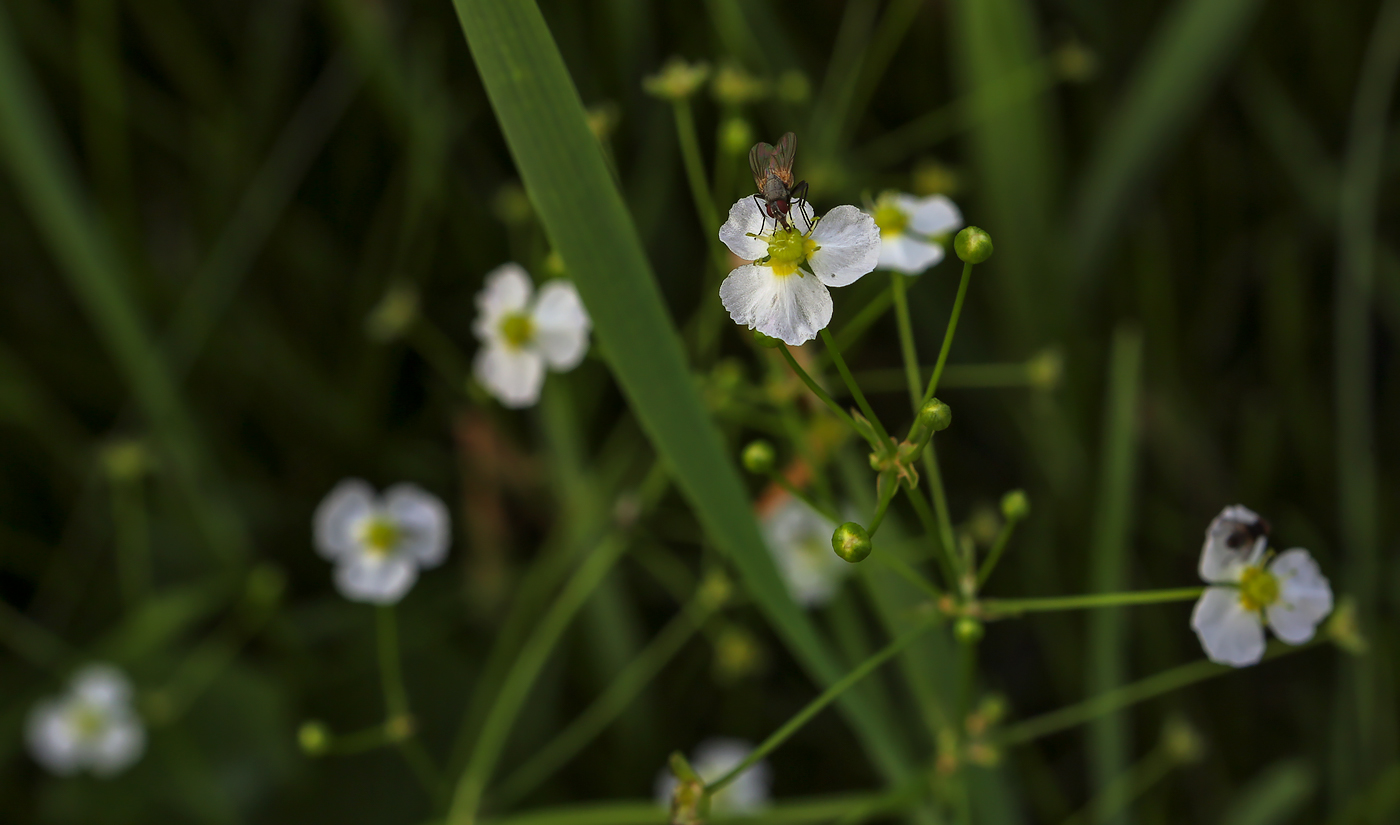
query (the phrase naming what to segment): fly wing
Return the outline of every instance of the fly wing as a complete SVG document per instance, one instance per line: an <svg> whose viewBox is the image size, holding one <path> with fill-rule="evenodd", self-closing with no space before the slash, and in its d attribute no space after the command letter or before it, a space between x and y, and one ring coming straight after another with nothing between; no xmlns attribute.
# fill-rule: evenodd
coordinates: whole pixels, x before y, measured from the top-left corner
<svg viewBox="0 0 1400 825"><path fill-rule="evenodd" d="M775 149L772 162L776 170L774 170L787 186L791 187L793 183L792 167L794 162L797 140L794 132L788 132L781 137Z"/></svg>
<svg viewBox="0 0 1400 825"><path fill-rule="evenodd" d="M767 143L759 142L752 147L749 154L750 167L758 190L763 191L769 167L777 151L773 145Z"/></svg>

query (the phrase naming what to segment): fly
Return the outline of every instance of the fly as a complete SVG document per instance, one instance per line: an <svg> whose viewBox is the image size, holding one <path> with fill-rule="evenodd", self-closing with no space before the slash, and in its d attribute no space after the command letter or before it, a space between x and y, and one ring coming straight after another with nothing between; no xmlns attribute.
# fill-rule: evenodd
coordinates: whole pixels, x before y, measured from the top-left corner
<svg viewBox="0 0 1400 825"><path fill-rule="evenodd" d="M753 197L761 212L785 228L791 228L789 216L793 200L804 201L808 187L806 180L794 184L792 169L796 148L796 135L789 131L781 137L776 146L761 142L754 145L749 154L750 165L759 193Z"/></svg>

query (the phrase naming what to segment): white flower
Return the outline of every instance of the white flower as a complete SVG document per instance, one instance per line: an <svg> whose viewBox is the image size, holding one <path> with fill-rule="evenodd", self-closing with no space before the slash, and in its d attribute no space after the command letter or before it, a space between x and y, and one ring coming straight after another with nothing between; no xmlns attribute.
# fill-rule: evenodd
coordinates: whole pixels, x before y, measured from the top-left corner
<svg viewBox="0 0 1400 825"><path fill-rule="evenodd" d="M320 503L314 517L315 544L320 555L336 563L335 582L338 589L349 600L379 604L396 604L415 583L419 570L435 567L445 560L450 537L449 513L440 499L412 484L396 484L379 497L368 483L354 478L341 481Z"/></svg>
<svg viewBox="0 0 1400 825"><path fill-rule="evenodd" d="M711 797L711 813L720 816L742 815L756 812L766 806L770 796L771 772L766 762L760 760ZM691 766L704 782L709 783L719 779L743 761L754 749L744 741L728 738L711 738L700 743L692 755ZM654 796L664 807L669 805L678 780L665 768L657 777Z"/></svg>
<svg viewBox="0 0 1400 825"><path fill-rule="evenodd" d="M733 321L794 346L810 341L830 322L833 307L828 288L847 286L872 270L879 258L880 236L873 219L853 206L839 206L810 224L806 215L810 209L804 201L794 201L790 214L792 228L784 228L768 217L751 196L735 202L718 236L738 258L754 262L734 269L721 285L720 296Z"/></svg>
<svg viewBox="0 0 1400 825"><path fill-rule="evenodd" d="M918 274L942 261L945 254L944 246L935 239L947 235L963 226L963 218L957 206L945 196L938 195L922 198L895 192L887 192L880 195L871 213L882 234L878 268L894 270L908 274Z"/></svg>
<svg viewBox="0 0 1400 825"><path fill-rule="evenodd" d="M1210 523L1200 562L1200 576L1210 584L1193 609L1191 624L1211 661L1241 667L1259 662L1265 650L1265 622L1277 637L1290 644L1300 644L1312 639L1316 625L1331 612L1333 601L1329 583L1305 549L1292 548L1270 559L1267 552L1268 524L1250 509L1238 505L1226 508Z"/></svg>
<svg viewBox="0 0 1400 825"><path fill-rule="evenodd" d="M801 605L810 607L822 604L831 598L843 577L854 567L837 556L832 547L832 535L837 525L796 497L788 497L764 518L761 526L765 539L792 596Z"/></svg>
<svg viewBox="0 0 1400 825"><path fill-rule="evenodd" d="M55 774L70 775L85 770L102 777L115 775L137 761L144 751L146 737L144 725L132 706L132 691L130 683L120 671L110 665L92 664L75 674L65 695L42 700L30 712L27 723L26 736L31 753L37 762Z"/></svg>
<svg viewBox="0 0 1400 825"><path fill-rule="evenodd" d="M482 344L473 362L474 373L478 380L507 407L520 408L531 406L538 401L547 365L555 371L568 371L577 366L587 351L591 321L572 282L555 280L547 282L532 301L533 285L529 275L517 264L507 263L487 274L483 289L477 296L478 315L472 328Z"/></svg>

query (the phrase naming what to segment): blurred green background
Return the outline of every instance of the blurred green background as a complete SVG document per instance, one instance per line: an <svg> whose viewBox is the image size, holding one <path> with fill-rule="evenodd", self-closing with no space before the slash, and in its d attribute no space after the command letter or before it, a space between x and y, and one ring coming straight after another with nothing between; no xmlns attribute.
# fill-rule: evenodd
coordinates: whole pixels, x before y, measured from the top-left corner
<svg viewBox="0 0 1400 825"><path fill-rule="evenodd" d="M596 349L576 372L553 376L539 408L514 414L464 391L475 297L485 271L513 259L541 278L549 256L449 2L391 1L4 0L0 13L0 797L1 822L424 822L437 810L392 750L312 760L297 750L296 728L309 717L350 732L382 719L372 609L341 599L310 542L311 511L341 477L417 482L449 502L457 530L447 566L422 578L399 609L408 686L426 747L444 764L473 738L493 643L529 628L553 597L527 585L579 523L625 518L653 456ZM721 209L749 188L742 157L725 149L720 128L739 115L759 140L799 132L798 170L822 210L891 189L949 195L996 240L996 258L977 270L951 364L1062 363L1059 381L939 392L957 417L938 442L955 522L974 533L1006 489L1025 487L1033 506L989 592L1001 596L1080 593L1107 577L1125 589L1194 586L1202 531L1222 505L1243 502L1273 521L1276 545L1308 547L1338 592L1356 597L1371 653L1357 659L1328 647L1258 666L1136 707L1118 718L1123 761L1151 752L1166 717L1185 717L1205 740L1204 758L1156 782L1121 822L1391 822L1397 817L1394 514L1400 266L1395 249L1395 74L1400 61L1400 2L907 0L541 1L542 10L596 127L678 326L714 294L669 104L645 95L641 82L673 54L746 70L774 87L756 103L726 108L705 91L691 102ZM815 694L808 678L758 612L740 599L687 644L613 726L515 808L648 796L667 754L715 734L761 740ZM714 555L682 498L671 491L637 524L635 548L595 591L545 666L502 758L506 775L578 713L674 614ZM983 684L1024 718L1201 656L1184 603L1114 612L1107 672L1087 661L1090 616L1059 613L991 626L982 650ZM37 697L56 692L74 665L94 658L121 663L141 689L151 726L146 758L116 780L49 778L24 754L22 721ZM977 821L1061 822L1092 796L1102 755L1081 729L1005 752L1006 808ZM777 798L872 789L880 780L839 714L826 712L773 757ZM726 393L769 380L739 330L725 320L719 353L694 363L734 453L754 432ZM1141 334L1143 375L1126 466L1105 462L1104 404L1111 341ZM926 363L936 355L957 281L954 261L910 282L916 340ZM815 617L853 660L876 608L851 592ZM849 357L858 374L900 365L894 325L880 322ZM148 536L153 587L124 599L115 548ZM715 664L716 643L737 628L754 636L763 666L733 675ZM1125 494L1125 556L1104 560L1095 503ZM383 299L416 291L427 324L386 336ZM880 272L836 294L836 330L888 284ZM110 470L115 448L136 444L143 466L134 481ZM896 376L872 402L896 421L907 408ZM887 676L894 718L913 713L903 686Z"/></svg>

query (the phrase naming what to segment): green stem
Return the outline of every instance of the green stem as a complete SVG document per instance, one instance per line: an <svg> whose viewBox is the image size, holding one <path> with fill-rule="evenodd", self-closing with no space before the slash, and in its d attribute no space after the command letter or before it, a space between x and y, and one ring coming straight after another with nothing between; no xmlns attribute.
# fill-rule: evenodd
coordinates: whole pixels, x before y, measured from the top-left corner
<svg viewBox="0 0 1400 825"><path fill-rule="evenodd" d="M1223 674L1236 672L1237 668L1218 664L1205 660L1199 660L1167 670L1145 679L1110 690L1075 704L1007 726L995 738L996 745L1007 746L1020 744L1087 723L1101 716ZM1277 641L1270 644L1263 660L1267 661L1302 651L1324 643L1324 639L1316 637L1311 641L1294 647Z"/></svg>
<svg viewBox="0 0 1400 825"><path fill-rule="evenodd" d="M841 679L834 683L764 741L738 765L714 782L708 783L705 789L705 796L711 796L724 788L750 767L765 757L800 729L818 713L842 694L889 659L897 654L940 620L939 614L930 614L880 651L870 657Z"/></svg>
<svg viewBox="0 0 1400 825"><path fill-rule="evenodd" d="M835 336L838 347L841 351L849 351L891 305L892 296L889 290L879 290L856 315L849 320ZM824 352L816 357L817 364L824 367L830 356Z"/></svg>
<svg viewBox="0 0 1400 825"><path fill-rule="evenodd" d="M673 112L683 161L698 217L702 224L702 233L707 239L719 229L720 221L707 182L697 134L688 99L681 98L674 101Z"/></svg>
<svg viewBox="0 0 1400 825"><path fill-rule="evenodd" d="M938 522L929 508L928 504L918 490L905 487L906 496L913 507L927 535L934 537L939 536ZM950 554L943 552L939 552L934 554L944 574L948 588L953 589L958 588L957 572L950 562Z"/></svg>
<svg viewBox="0 0 1400 825"><path fill-rule="evenodd" d="M892 499L902 485L892 474L881 475L879 483L881 489L875 513L867 530L868 535L873 538L884 518Z"/></svg>
<svg viewBox="0 0 1400 825"><path fill-rule="evenodd" d="M395 608L391 605L381 605L376 608L377 649L382 688L388 717L392 720L409 715L409 703L401 668Z"/></svg>
<svg viewBox="0 0 1400 825"><path fill-rule="evenodd" d="M841 377L863 413L869 421L879 438L882 445L887 449L889 437L883 426L852 377L850 372L835 343L827 329L823 328L819 333Z"/></svg>
<svg viewBox="0 0 1400 825"><path fill-rule="evenodd" d="M1159 745L1137 763L1111 780L1081 809L1063 821L1060 825L1087 825L1109 821L1164 778L1180 763L1173 753L1165 746Z"/></svg>
<svg viewBox="0 0 1400 825"><path fill-rule="evenodd" d="M988 613L990 618L1002 618L1028 612L1041 612L1114 607L1182 601L1196 599L1206 590L1205 586L1172 589L1092 594L1073 596L1014 599L985 599L980 603Z"/></svg>
<svg viewBox="0 0 1400 825"><path fill-rule="evenodd" d="M801 379L811 392L815 395L840 419L858 433L864 435L849 414L838 405L812 378L797 362L790 352L785 344L780 344L777 348L794 372ZM879 449L879 444L871 443L872 449Z"/></svg>
<svg viewBox="0 0 1400 825"><path fill-rule="evenodd" d="M899 272L891 271L891 294L895 309L899 337L904 363L904 369L909 391L911 403L916 413L919 407L921 379L917 353L913 336L906 294L906 276Z"/></svg>
<svg viewBox="0 0 1400 825"><path fill-rule="evenodd" d="M623 712L660 671L681 649L717 607L697 597L691 600L617 676L604 692L562 731L504 780L491 798L502 807L509 807L570 760Z"/></svg>
<svg viewBox="0 0 1400 825"><path fill-rule="evenodd" d="M333 736L324 753L336 755L352 755L387 746L395 742L389 731L387 724L382 723L366 729L343 735Z"/></svg>
<svg viewBox="0 0 1400 825"><path fill-rule="evenodd" d="M796 486L778 471L769 473L770 480L793 496L809 506L810 508L833 522L840 523L840 519L833 509L819 503L810 495Z"/></svg>
<svg viewBox="0 0 1400 825"><path fill-rule="evenodd" d="M925 593L936 602L942 597L943 593L925 577L903 560L892 553L886 552L872 554L875 559L889 568L899 576Z"/></svg>
<svg viewBox="0 0 1400 825"><path fill-rule="evenodd" d="M574 616L627 548L624 536L615 534L606 538L582 563L521 648L503 682L487 715L468 762L458 781L446 821L450 825L474 825L486 785L501 755L512 727L534 683L555 645Z"/></svg>
<svg viewBox="0 0 1400 825"><path fill-rule="evenodd" d="M960 588L956 575L962 572L960 567L950 514L936 453L935 439L930 439L923 452L923 460L936 515L939 541L942 547L942 556L948 569L956 577L949 580L949 588L956 590Z"/></svg>
<svg viewBox="0 0 1400 825"><path fill-rule="evenodd" d="M142 480L138 477L124 478L111 479L111 500L122 596L128 611L135 610L150 592L152 575L148 525Z"/></svg>
<svg viewBox="0 0 1400 825"><path fill-rule="evenodd" d="M1002 556L1013 532L1018 522L1009 518L1003 524L991 550L978 572L976 583L979 590L986 582Z"/></svg>
<svg viewBox="0 0 1400 825"><path fill-rule="evenodd" d="M933 372L919 406L926 403L933 398L949 354L970 280L973 264L965 262L954 304L946 330L945 335Z"/></svg>

